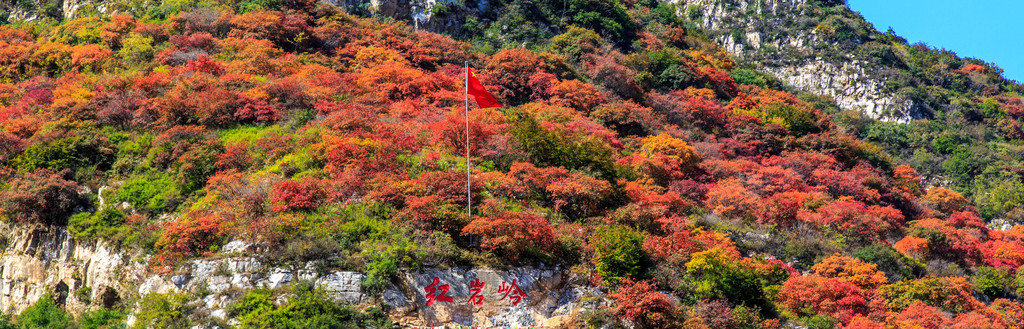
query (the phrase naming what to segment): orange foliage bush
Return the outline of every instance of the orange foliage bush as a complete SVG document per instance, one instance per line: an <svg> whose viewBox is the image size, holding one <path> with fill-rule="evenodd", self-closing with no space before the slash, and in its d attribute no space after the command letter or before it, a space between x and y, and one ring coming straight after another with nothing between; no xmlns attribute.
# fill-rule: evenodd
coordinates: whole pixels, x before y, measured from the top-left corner
<svg viewBox="0 0 1024 329"><path fill-rule="evenodd" d="M574 109L583 113L589 113L599 105L605 102L605 97L592 85L581 82L577 80L565 80L553 85L550 90L552 103Z"/></svg>
<svg viewBox="0 0 1024 329"><path fill-rule="evenodd" d="M605 199L610 194L611 186L607 181L596 179L580 173L573 173L566 177L551 183L545 189L551 195L551 199L555 210L561 212L568 218L585 218L594 214L599 208L599 203Z"/></svg>
<svg viewBox="0 0 1024 329"><path fill-rule="evenodd" d="M183 257L196 255L212 251L211 247L219 246L227 232L220 218L209 216L201 216L197 218L183 218L176 221L165 222L163 229L163 233L155 245L159 250L155 261L161 265L170 265Z"/></svg>
<svg viewBox="0 0 1024 329"><path fill-rule="evenodd" d="M717 186L710 189L707 194L708 206L713 212L732 217L743 217L752 216L759 203L761 202L759 196L746 189L738 180L730 178L719 182Z"/></svg>
<svg viewBox="0 0 1024 329"><path fill-rule="evenodd" d="M865 262L855 258L836 254L823 260L811 268L817 274L827 278L832 278L851 283L866 290L872 290L888 283L885 274L877 269L877 265Z"/></svg>
<svg viewBox="0 0 1024 329"><path fill-rule="evenodd" d="M716 248L720 248L724 250L736 250L733 242L725 235L721 233L712 231L708 231L698 228L686 229L675 230L671 232L666 236L650 236L644 242L643 247L651 256L660 262L679 265L689 262L692 254Z"/></svg>
<svg viewBox="0 0 1024 329"><path fill-rule="evenodd" d="M919 259L924 259L929 253L928 240L919 237L911 236L907 236L902 239L893 245L893 248L902 254L911 257Z"/></svg>
<svg viewBox="0 0 1024 329"><path fill-rule="evenodd" d="M626 277L622 282L617 291L608 294L615 302L615 307L613 311L619 316L634 322L644 328L667 328L671 326L676 316L675 311L666 295L657 291L652 283L645 281L635 281Z"/></svg>
<svg viewBox="0 0 1024 329"><path fill-rule="evenodd" d="M303 210L314 210L326 197L326 193L319 179L307 177L297 181L289 180L283 180L275 183L270 197L270 201L273 205L272 210L276 212Z"/></svg>
<svg viewBox="0 0 1024 329"><path fill-rule="evenodd" d="M947 214L952 212L963 211L969 205L969 201L958 192L943 188L933 187L928 190L922 199L934 205L935 209Z"/></svg>
<svg viewBox="0 0 1024 329"><path fill-rule="evenodd" d="M819 314L828 315L846 324L856 316L867 316L871 310L868 295L860 288L850 282L813 275L795 275L786 281L778 295L778 303L792 313L801 316Z"/></svg>
<svg viewBox="0 0 1024 329"><path fill-rule="evenodd" d="M483 207L481 216L475 216L473 220L462 229L462 236L477 236L481 239L480 246L483 250L496 251L502 251L507 258L514 260L523 255L533 252L551 250L555 243L553 230L548 221L536 213L505 210L491 198Z"/></svg>
<svg viewBox="0 0 1024 329"><path fill-rule="evenodd" d="M696 153L693 147L690 146L684 141L666 134L659 134L659 135L644 138L641 150L646 156L651 157L655 154L663 154L674 160L677 160L685 166L689 166L699 161L699 157Z"/></svg>
<svg viewBox="0 0 1024 329"><path fill-rule="evenodd" d="M940 329L949 324L950 319L944 316L942 312L936 307L930 306L920 301L916 301L894 317L895 323L901 327L919 327L925 329Z"/></svg>

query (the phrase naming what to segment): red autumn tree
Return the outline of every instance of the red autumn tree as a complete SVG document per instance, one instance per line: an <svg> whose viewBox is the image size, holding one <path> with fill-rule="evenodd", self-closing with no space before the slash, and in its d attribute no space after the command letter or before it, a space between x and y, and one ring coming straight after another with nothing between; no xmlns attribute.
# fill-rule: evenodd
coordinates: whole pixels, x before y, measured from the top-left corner
<svg viewBox="0 0 1024 329"><path fill-rule="evenodd" d="M483 80L484 84L493 83L502 88L491 92L497 97L521 102L527 99L534 93L530 86L530 78L544 67L544 60L529 50L518 48L509 48L501 51L491 56L486 67L482 70L488 78Z"/></svg>
<svg viewBox="0 0 1024 329"><path fill-rule="evenodd" d="M249 152L250 145L244 141L237 143L229 144L225 145L225 152L217 157L216 166L220 171L229 170L245 171L253 161Z"/></svg>
<svg viewBox="0 0 1024 329"><path fill-rule="evenodd" d="M918 326L924 329L940 329L949 324L950 320L944 316L940 309L936 307L930 306L920 301L916 301L894 317L894 321L901 326Z"/></svg>
<svg viewBox="0 0 1024 329"><path fill-rule="evenodd" d="M599 203L607 197L611 191L611 185L606 181L596 179L578 172L553 182L544 188L550 194L555 210L560 212L568 218L575 219L585 218L594 214L599 208Z"/></svg>
<svg viewBox="0 0 1024 329"><path fill-rule="evenodd" d="M1018 302L1012 301L1008 299L997 299L989 306L1000 315L1002 320L1008 327L1015 328L1019 328L1024 327L1024 306Z"/></svg>
<svg viewBox="0 0 1024 329"><path fill-rule="evenodd" d="M1007 328L1006 326L996 314L977 312L962 313L953 318L948 328L953 329L972 329L976 328L997 329Z"/></svg>
<svg viewBox="0 0 1024 329"><path fill-rule="evenodd" d="M898 165L893 170L893 176L896 181L898 187L906 193L913 195L918 195L925 189L920 175L913 168L908 165Z"/></svg>
<svg viewBox="0 0 1024 329"><path fill-rule="evenodd" d="M745 188L740 181L733 179L726 179L718 183L718 186L711 188L707 194L708 206L713 211L720 214L731 217L742 217L752 216L760 201L758 196Z"/></svg>
<svg viewBox="0 0 1024 329"><path fill-rule="evenodd" d="M904 219L903 214L893 208L874 205L868 206L861 202L852 200L837 200L824 205L813 212L807 211L799 211L798 217L801 221L821 226L829 226L851 236L867 240L878 239L903 224Z"/></svg>
<svg viewBox="0 0 1024 329"><path fill-rule="evenodd" d="M278 212L304 210L313 210L323 202L326 198L327 194L320 180L312 177L307 177L299 180L282 180L275 184L271 193L270 201L273 205L272 210Z"/></svg>
<svg viewBox="0 0 1024 329"><path fill-rule="evenodd" d="M692 229L684 229L672 231L667 236L651 236L646 239L643 244L643 248L655 259L661 262L670 264L681 265L690 261L692 254L717 248L724 250L735 251L735 247L732 241L725 235L721 233L712 231L708 231L698 228Z"/></svg>
<svg viewBox="0 0 1024 329"><path fill-rule="evenodd" d="M281 117L280 109L276 106L262 99L255 99L243 96L238 99L239 106L234 113L234 117L238 120L244 122L251 122L264 124L277 121Z"/></svg>
<svg viewBox="0 0 1024 329"><path fill-rule="evenodd" d="M656 291L655 285L647 281L634 281L629 278L624 278L620 284L617 290L608 294L616 302L613 310L617 316L631 321L641 328L671 328L676 317L675 310L665 294Z"/></svg>
<svg viewBox="0 0 1024 329"><path fill-rule="evenodd" d="M661 127L665 125L665 119L663 115L656 113L650 108L639 105L631 101L616 101L597 106L590 114L590 118L617 131L622 135L636 135L640 136L652 133Z"/></svg>
<svg viewBox="0 0 1024 329"><path fill-rule="evenodd" d="M7 218L16 222L26 224L38 223L48 225L64 225L70 215L74 213L76 208L86 206L87 202L85 198L79 195L80 186L75 182L66 178L71 172L56 172L46 169L37 169L7 182L7 188L0 191L0 212Z"/></svg>
<svg viewBox="0 0 1024 329"><path fill-rule="evenodd" d="M453 236L458 236L468 221L465 209L465 204L455 204L436 195L426 195L421 197L417 196L410 196L405 199L405 205L394 217L398 223L411 226L419 230L434 231L443 231L448 233Z"/></svg>
<svg viewBox="0 0 1024 329"><path fill-rule="evenodd" d="M163 233L154 246L159 249L156 260L162 265L170 265L182 257L192 256L211 251L211 247L216 246L223 242L226 232L221 219L213 216L204 215L197 218L185 217L176 221L165 222L163 229Z"/></svg>
<svg viewBox="0 0 1024 329"><path fill-rule="evenodd" d="M849 282L813 275L790 276L779 292L778 301L780 305L796 315L803 316L822 314L833 317L843 323L847 323L855 316L866 316L871 310L869 303L869 298L862 289Z"/></svg>
<svg viewBox="0 0 1024 329"><path fill-rule="evenodd" d="M863 316L856 316L845 326L841 327L844 329L886 329L885 324L881 323L875 322L868 318Z"/></svg>
<svg viewBox="0 0 1024 329"><path fill-rule="evenodd" d="M132 15L126 14L116 14L110 16L110 21L102 26L102 31L100 35L106 45L111 49L119 49L121 46L121 40L136 27L137 23L134 19Z"/></svg>
<svg viewBox="0 0 1024 329"><path fill-rule="evenodd" d="M787 227L795 223L798 213L804 206L807 201L812 199L812 194L801 192L790 191L773 194L769 197L764 199L757 213L757 220L762 223L780 225Z"/></svg>
<svg viewBox="0 0 1024 329"><path fill-rule="evenodd" d="M552 228L546 219L536 213L507 210L501 205L492 199L487 199L481 212L485 215L475 217L462 231L462 236L475 236L480 238L480 248L489 251L501 251L508 259L515 260L525 254L548 251L554 246L554 234Z"/></svg>
<svg viewBox="0 0 1024 329"><path fill-rule="evenodd" d="M447 146L449 151L456 154L464 154L466 151L466 120L464 111L462 114L454 113L446 115L444 119L428 126L433 133L433 138L435 142ZM492 126L472 119L469 123L469 149L472 154L479 154L480 149L483 147L490 137L497 133Z"/></svg>

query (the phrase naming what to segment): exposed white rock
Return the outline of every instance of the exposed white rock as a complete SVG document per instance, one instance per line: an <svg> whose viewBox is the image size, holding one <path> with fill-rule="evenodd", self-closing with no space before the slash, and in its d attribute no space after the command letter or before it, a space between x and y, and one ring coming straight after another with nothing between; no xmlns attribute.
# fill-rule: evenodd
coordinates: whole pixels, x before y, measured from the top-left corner
<svg viewBox="0 0 1024 329"><path fill-rule="evenodd" d="M261 282L260 286L264 286L273 289L281 287L283 285L292 281L293 276L291 272L286 270L280 269L275 269L273 273L271 273L268 279L265 283Z"/></svg>
<svg viewBox="0 0 1024 329"><path fill-rule="evenodd" d="M38 226L29 226L0 223L0 232L8 241L8 246L0 256L0 309L11 310L17 313L31 305L42 296L49 293L59 297L59 302L64 303L67 309L73 313L84 311L88 306L76 296L75 291L88 286L91 292L87 297L93 301L103 303L109 300L119 299L131 292L133 285L145 282L145 264L129 260L132 258L114 250L104 242L89 244L76 243L63 228ZM163 290L154 280L146 288L152 290Z"/></svg>
<svg viewBox="0 0 1024 329"><path fill-rule="evenodd" d="M366 275L356 272L345 272L337 271L319 278L315 281L315 285L323 289L330 294L337 300L343 301L354 304L358 304L362 302L364 297L360 284Z"/></svg>
<svg viewBox="0 0 1024 329"><path fill-rule="evenodd" d="M908 101L899 101L894 97L883 92L883 85L882 81L873 80L865 73L865 69L860 62L853 60L839 64L818 59L800 65L765 68L765 71L781 79L788 84L815 94L831 96L840 108L854 110L860 110L872 118L903 123L909 122L913 115L913 103Z"/></svg>
<svg viewBox="0 0 1024 329"><path fill-rule="evenodd" d="M758 64L763 71L772 75L792 86L815 94L832 97L840 108L848 110L858 110L875 119L904 123L922 116L917 105L910 101L902 99L883 89L883 81L876 77L881 68L873 66L851 56L845 59L833 59L809 58L793 61L789 59L782 61L759 60ZM805 56L814 54L810 46L820 43L819 35L813 31L794 31L790 34L765 35L759 32L760 24L768 24L783 19L776 16L800 17L805 9L806 0L668 0L686 7L694 6L699 10L701 27L718 35L715 41L728 52L741 60L758 58L764 51L777 52L795 52ZM740 31L739 35L742 40L737 40L735 31Z"/></svg>
<svg viewBox="0 0 1024 329"><path fill-rule="evenodd" d="M251 246L251 244L245 241L239 240L235 240L227 243L222 249L224 253L241 253L247 251Z"/></svg>

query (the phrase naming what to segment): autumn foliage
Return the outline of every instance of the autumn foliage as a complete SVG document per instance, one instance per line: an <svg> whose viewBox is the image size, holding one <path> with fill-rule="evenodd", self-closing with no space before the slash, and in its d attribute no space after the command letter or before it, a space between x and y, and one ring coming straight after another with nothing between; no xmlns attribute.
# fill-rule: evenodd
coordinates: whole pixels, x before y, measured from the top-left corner
<svg viewBox="0 0 1024 329"><path fill-rule="evenodd" d="M1024 264L1024 226L990 227L993 218L1021 219L1016 181L1024 171L1009 165L997 171L1006 178L1002 193L972 194L957 186L946 186L917 162L939 162L955 170L968 150L936 142L943 156L902 164L860 137L887 134L859 129L847 113L832 115L824 102L755 84L715 42L687 28L672 6L640 1L569 3L572 13L541 29L525 23L507 28L545 40L525 47L508 30L490 30L502 43L474 39L472 44L389 20L359 17L325 4L290 0L261 7L253 1L225 2L157 17L122 14L46 23L54 26L0 25L0 213L5 221L26 225L69 227L77 237L91 233L67 222L92 223L113 212L126 214L107 224L123 235L126 246L152 251L151 270L167 272L191 259L211 256L232 240L250 241L273 264L314 264L365 272L364 292L381 292L403 269L501 264L558 266L595 285L593 324L610 317L633 328L778 328L789 324L864 328L918 328L1021 327L1021 269ZM964 106L963 119L990 122L1011 135L1024 115L1020 101L999 95L987 106L989 117ZM479 79L507 107L465 109L462 74L467 61ZM977 78L991 72L985 65L933 67ZM975 206L984 198L993 198L1003 210Z"/></svg>

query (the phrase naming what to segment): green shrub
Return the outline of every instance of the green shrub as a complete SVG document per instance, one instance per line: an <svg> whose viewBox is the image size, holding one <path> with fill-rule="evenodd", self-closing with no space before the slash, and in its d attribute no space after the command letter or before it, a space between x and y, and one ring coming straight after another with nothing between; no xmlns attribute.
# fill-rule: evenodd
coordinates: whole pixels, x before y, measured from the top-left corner
<svg viewBox="0 0 1024 329"><path fill-rule="evenodd" d="M120 241L128 234L128 227L124 226L128 216L116 208L112 207L107 207L93 214L85 213L81 213L74 215L69 219L68 226L68 230L75 239L84 240L106 239Z"/></svg>
<svg viewBox="0 0 1024 329"><path fill-rule="evenodd" d="M569 24L575 25L592 30L608 39L617 41L624 45L628 45L633 38L637 29L634 22L629 16L624 5L617 0L569 0L567 10L563 11L565 17L569 18Z"/></svg>
<svg viewBox="0 0 1024 329"><path fill-rule="evenodd" d="M139 312L133 327L138 329L145 328L191 328L188 317L192 310L186 304L190 298L187 295L179 293L174 293L162 294L152 293L145 296L140 303Z"/></svg>
<svg viewBox="0 0 1024 329"><path fill-rule="evenodd" d="M118 54L121 58L129 63L136 64L146 64L152 60L156 50L153 45L155 41L151 38L132 33L122 40L122 48L118 50Z"/></svg>
<svg viewBox="0 0 1024 329"><path fill-rule="evenodd" d="M729 76L734 79L737 84L754 85L764 88L768 88L769 84L770 78L763 73L752 69L738 68L729 73Z"/></svg>
<svg viewBox="0 0 1024 329"><path fill-rule="evenodd" d="M18 329L18 328L13 321L11 315L7 314L0 314L0 329Z"/></svg>
<svg viewBox="0 0 1024 329"><path fill-rule="evenodd" d="M992 98L987 98L980 104L980 108L983 114L987 118L1005 118L1007 114L1006 111L1001 108L999 102Z"/></svg>
<svg viewBox="0 0 1024 329"><path fill-rule="evenodd" d="M59 329L68 328L72 323L72 317L55 303L51 295L47 294L39 299L36 303L23 311L17 318L17 327L24 329L51 329Z"/></svg>
<svg viewBox="0 0 1024 329"><path fill-rule="evenodd" d="M988 266L978 267L972 278L975 290L991 298L1005 297L1009 291L1013 282L1013 277L1007 268L996 268Z"/></svg>
<svg viewBox="0 0 1024 329"><path fill-rule="evenodd" d="M14 159L13 163L21 172L29 172L39 168L45 168L53 170L60 170L66 168L75 168L85 163L84 159L79 156L75 146L78 141L77 137L61 138L51 142L31 146L25 149L23 153Z"/></svg>
<svg viewBox="0 0 1024 329"><path fill-rule="evenodd" d="M659 76L660 80L660 85L665 88L676 89L685 89L692 86L702 86L700 75L693 70L690 66L683 64L673 65L662 71Z"/></svg>
<svg viewBox="0 0 1024 329"><path fill-rule="evenodd" d="M180 200L180 193L173 179L161 173L142 176L136 176L128 180L118 191L116 200L119 202L127 202L136 208L141 209L152 214L156 214L171 211L175 208Z"/></svg>
<svg viewBox="0 0 1024 329"><path fill-rule="evenodd" d="M625 278L642 279L648 277L648 269L653 268L654 263L641 246L646 238L644 234L625 227L603 227L597 230L591 240L595 253L594 259L596 264L595 269L604 281L614 285Z"/></svg>
<svg viewBox="0 0 1024 329"><path fill-rule="evenodd" d="M955 140L951 137L947 136L941 136L932 140L932 146L934 150L942 154L951 154L959 148L959 146Z"/></svg>
<svg viewBox="0 0 1024 329"><path fill-rule="evenodd" d="M890 280L890 282L895 282L905 278L912 278L920 276L924 273L924 265L899 253L895 250L888 246L880 244L873 244L856 250L853 254L853 257L863 260L863 261L877 265L879 270L883 271Z"/></svg>
<svg viewBox="0 0 1024 329"><path fill-rule="evenodd" d="M861 135L862 138L880 145L884 145L895 148L906 149L911 145L913 132L910 126L906 125L889 122L875 122L868 126Z"/></svg>
<svg viewBox="0 0 1024 329"><path fill-rule="evenodd" d="M54 0L49 0L41 3L36 12L41 16L58 20L63 19L63 12L61 6L58 1Z"/></svg>
<svg viewBox="0 0 1024 329"><path fill-rule="evenodd" d="M805 317L799 320L804 323L808 329L829 329L837 327L837 321L830 317L823 315L813 315L815 316Z"/></svg>
<svg viewBox="0 0 1024 329"><path fill-rule="evenodd" d="M252 11L267 10L278 10L282 7L279 0L243 0L238 5L238 11L241 13L247 13Z"/></svg>
<svg viewBox="0 0 1024 329"><path fill-rule="evenodd" d="M92 291L91 287L85 286L84 287L77 289L74 294L77 299L83 303L87 305L91 304L91 298L90 296Z"/></svg>
<svg viewBox="0 0 1024 329"><path fill-rule="evenodd" d="M777 264L766 266L751 266L757 263L765 265L763 260L745 259L739 259L729 256L728 252L717 247L706 251L692 254L693 259L685 265L687 276L692 285L692 293L695 300L712 300L725 299L736 305L742 305L758 309L763 317L773 317L777 316L774 304L769 296L775 295L784 281L789 278L789 273Z"/></svg>
<svg viewBox="0 0 1024 329"><path fill-rule="evenodd" d="M126 318L125 314L118 310L102 308L100 309L83 313L77 320L79 329L107 329L126 328Z"/></svg>
<svg viewBox="0 0 1024 329"><path fill-rule="evenodd" d="M546 129L534 119L528 115L519 115L516 125L510 130L519 142L520 146L527 155L530 161L539 167L544 166L560 166L570 170L587 170L599 174L600 178L616 183L619 172L612 158L613 150L601 141L592 136L568 136Z"/></svg>
<svg viewBox="0 0 1024 329"><path fill-rule="evenodd" d="M964 149L959 149L946 160L942 162L942 167L945 173L945 177L949 179L953 182L953 189L959 192L969 195L969 187L973 185L973 179L981 173L981 170L988 166L989 159Z"/></svg>
<svg viewBox="0 0 1024 329"><path fill-rule="evenodd" d="M279 293L264 289L258 289L248 292L231 308L231 312L239 321L238 328L393 328L393 325L380 308L372 307L368 310L360 311L349 305L339 304L329 297L323 290L313 288L312 284L302 282L287 290L287 302L282 305L275 305L274 301Z"/></svg>
<svg viewBox="0 0 1024 329"><path fill-rule="evenodd" d="M598 50L604 42L599 35L592 30L575 26L570 26L566 32L556 36L551 39L549 46L555 53L565 56L568 60L577 60L585 54L589 54Z"/></svg>
<svg viewBox="0 0 1024 329"><path fill-rule="evenodd" d="M806 108L797 107L785 104L772 104L765 107L763 110L769 117L781 118L794 136L799 136L820 132L817 122L819 118L813 110Z"/></svg>

